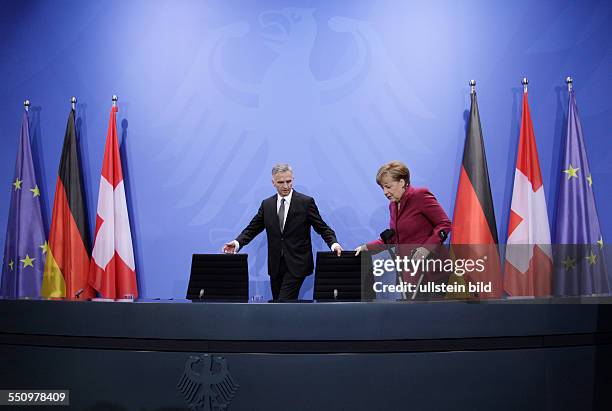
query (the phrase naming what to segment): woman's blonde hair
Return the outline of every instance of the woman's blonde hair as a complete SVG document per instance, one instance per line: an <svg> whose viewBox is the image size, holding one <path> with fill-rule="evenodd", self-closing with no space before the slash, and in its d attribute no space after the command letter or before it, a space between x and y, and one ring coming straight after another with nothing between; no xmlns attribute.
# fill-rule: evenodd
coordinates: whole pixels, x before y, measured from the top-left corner
<svg viewBox="0 0 612 411"><path fill-rule="evenodd" d="M382 179L385 175L389 175L393 181L398 181L402 179L406 182L407 187L410 183L410 173L408 168L403 162L396 160L387 163L381 166L378 171L376 176L376 180L377 184L382 186Z"/></svg>

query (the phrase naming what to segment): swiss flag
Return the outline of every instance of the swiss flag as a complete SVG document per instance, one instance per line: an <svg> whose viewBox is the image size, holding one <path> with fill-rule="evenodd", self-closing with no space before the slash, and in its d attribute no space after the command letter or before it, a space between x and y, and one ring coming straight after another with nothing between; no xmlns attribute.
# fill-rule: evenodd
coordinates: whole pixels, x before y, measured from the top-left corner
<svg viewBox="0 0 612 411"><path fill-rule="evenodd" d="M549 224L545 197L532 122L529 108L527 91L523 96L523 110L509 223L507 244L505 258L505 266L504 289L510 296L547 296L551 294L552 263L552 255Z"/></svg>
<svg viewBox="0 0 612 411"><path fill-rule="evenodd" d="M116 124L116 115L118 108L113 105L110 116L105 151L100 182L94 244L89 274L89 284L93 287L105 298L137 298L138 294L131 234L122 171Z"/></svg>

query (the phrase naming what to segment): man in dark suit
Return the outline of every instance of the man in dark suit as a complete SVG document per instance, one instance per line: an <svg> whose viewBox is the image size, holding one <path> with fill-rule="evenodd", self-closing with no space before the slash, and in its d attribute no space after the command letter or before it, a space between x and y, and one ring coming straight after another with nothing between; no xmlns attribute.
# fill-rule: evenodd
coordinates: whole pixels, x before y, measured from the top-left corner
<svg viewBox="0 0 612 411"><path fill-rule="evenodd" d="M277 300L296 300L302 284L306 276L310 275L314 268L310 230L311 226L316 231L333 251L340 255L342 248L338 243L334 231L323 221L313 198L297 192L292 189L293 175L291 167L287 164L278 164L272 168L272 182L278 193L262 201L260 208L249 224L236 239L224 244L223 253L235 253L246 245L255 237L265 229L268 243L268 266L273 298Z"/></svg>

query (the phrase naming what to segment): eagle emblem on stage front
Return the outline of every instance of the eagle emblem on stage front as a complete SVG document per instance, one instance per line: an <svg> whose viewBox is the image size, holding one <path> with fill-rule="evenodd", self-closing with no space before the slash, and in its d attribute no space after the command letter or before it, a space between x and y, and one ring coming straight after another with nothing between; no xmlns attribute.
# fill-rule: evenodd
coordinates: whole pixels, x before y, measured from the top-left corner
<svg viewBox="0 0 612 411"><path fill-rule="evenodd" d="M186 363L184 372L177 385L178 390L183 396L188 404L190 410L195 411L218 411L227 409L239 386L234 380L229 372L226 360L222 357L217 357L207 354L203 354L199 356L190 356Z"/></svg>

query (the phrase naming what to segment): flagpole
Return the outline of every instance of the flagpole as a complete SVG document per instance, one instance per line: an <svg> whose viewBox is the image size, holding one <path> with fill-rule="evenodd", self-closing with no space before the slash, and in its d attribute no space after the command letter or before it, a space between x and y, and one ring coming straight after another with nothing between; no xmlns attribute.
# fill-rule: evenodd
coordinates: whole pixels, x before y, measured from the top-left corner
<svg viewBox="0 0 612 411"><path fill-rule="evenodd" d="M522 86L523 84L523 89L524 93L527 93L528 91L528 84L529 82L527 78L525 77L524 77L521 82Z"/></svg>
<svg viewBox="0 0 612 411"><path fill-rule="evenodd" d="M113 95L112 98L113 103L112 104L113 107L117 107L117 103L118 99L117 95Z"/></svg>
<svg viewBox="0 0 612 411"><path fill-rule="evenodd" d="M73 96L71 99L71 110L73 111L77 110L76 109L77 98Z"/></svg>
<svg viewBox="0 0 612 411"><path fill-rule="evenodd" d="M470 80L469 84L471 88L471 94L475 94L476 90L475 91L476 81L472 79L473 80Z"/></svg>
<svg viewBox="0 0 612 411"><path fill-rule="evenodd" d="M568 88L568 92L571 92L573 87L573 81L572 77L568 76L566 79L567 86Z"/></svg>

